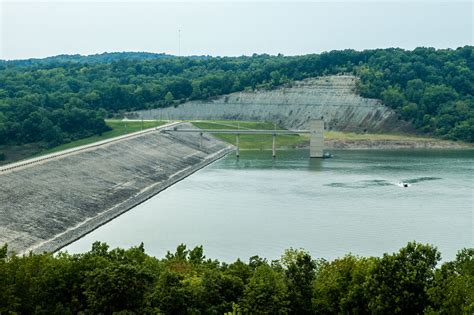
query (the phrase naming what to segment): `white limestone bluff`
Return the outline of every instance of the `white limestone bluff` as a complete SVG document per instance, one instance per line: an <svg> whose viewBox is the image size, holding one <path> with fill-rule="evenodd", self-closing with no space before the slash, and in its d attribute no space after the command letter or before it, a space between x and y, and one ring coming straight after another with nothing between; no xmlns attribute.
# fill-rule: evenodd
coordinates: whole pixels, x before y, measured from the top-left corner
<svg viewBox="0 0 474 315"><path fill-rule="evenodd" d="M249 91L234 93L216 98L208 101L192 101L181 104L176 107L138 111L127 114L130 118L159 119L208 120L251 120L276 122L283 127L294 129L309 129L311 120L323 117L325 124L326 130L369 132L385 132L412 131L410 124L399 120L397 114L378 100L363 98L355 93L355 85L357 78L351 75L335 75L331 76L313 78L294 82L291 87L285 86L272 90Z"/></svg>
<svg viewBox="0 0 474 315"><path fill-rule="evenodd" d="M199 134L174 134L162 133L155 129L135 134L77 149L68 152L17 163L13 169L11 165L0 168L0 244L8 243L9 249L18 253L52 251L57 250L151 197L166 188L233 150L232 146L204 133L201 149ZM190 124L182 123L176 128L189 128Z"/></svg>

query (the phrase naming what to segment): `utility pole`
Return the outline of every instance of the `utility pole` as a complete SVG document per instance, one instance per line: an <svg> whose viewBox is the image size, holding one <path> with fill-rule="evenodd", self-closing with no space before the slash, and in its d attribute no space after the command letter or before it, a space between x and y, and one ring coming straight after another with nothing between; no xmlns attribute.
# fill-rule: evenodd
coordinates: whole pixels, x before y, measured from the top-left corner
<svg viewBox="0 0 474 315"><path fill-rule="evenodd" d="M180 38L181 29L178 29L178 56L181 56L180 49L181 51Z"/></svg>

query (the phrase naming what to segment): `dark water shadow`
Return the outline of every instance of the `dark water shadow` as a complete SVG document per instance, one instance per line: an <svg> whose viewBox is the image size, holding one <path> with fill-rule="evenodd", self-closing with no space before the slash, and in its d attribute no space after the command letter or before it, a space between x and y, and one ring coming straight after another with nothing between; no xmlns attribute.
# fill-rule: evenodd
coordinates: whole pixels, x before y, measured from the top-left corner
<svg viewBox="0 0 474 315"><path fill-rule="evenodd" d="M390 186L395 185L397 184L388 181L386 180L376 179L374 180L364 180L355 182L345 183L340 183L336 182L336 183L325 184L325 186L331 187L344 188L361 189L364 188L382 186Z"/></svg>
<svg viewBox="0 0 474 315"><path fill-rule="evenodd" d="M417 177L419 178L409 179L403 180L404 183L408 183L412 184L421 182L426 181L439 180L443 178L435 177Z"/></svg>

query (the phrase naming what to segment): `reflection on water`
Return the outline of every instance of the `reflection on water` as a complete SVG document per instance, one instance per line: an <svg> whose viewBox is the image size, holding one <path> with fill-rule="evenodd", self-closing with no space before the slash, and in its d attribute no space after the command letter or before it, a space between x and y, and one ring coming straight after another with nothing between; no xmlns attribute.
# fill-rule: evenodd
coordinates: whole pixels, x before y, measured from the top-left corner
<svg viewBox="0 0 474 315"><path fill-rule="evenodd" d="M473 181L474 151L439 150L423 151L335 151L332 159L309 159L307 150L278 151L278 157L273 160L269 151L243 151L239 160L230 155L198 172L67 247L68 252L79 252L88 250L94 240L106 241L112 246L130 247L144 241L147 252L160 257L183 242L191 246L203 244L208 257L231 261L239 257L246 259L255 254L272 259L278 258L284 249L291 247L306 248L314 257L335 258L350 252L360 255L376 255L397 250L411 240L437 245L445 259L452 259L460 248L473 246ZM401 183L407 183L409 188L402 188Z"/></svg>

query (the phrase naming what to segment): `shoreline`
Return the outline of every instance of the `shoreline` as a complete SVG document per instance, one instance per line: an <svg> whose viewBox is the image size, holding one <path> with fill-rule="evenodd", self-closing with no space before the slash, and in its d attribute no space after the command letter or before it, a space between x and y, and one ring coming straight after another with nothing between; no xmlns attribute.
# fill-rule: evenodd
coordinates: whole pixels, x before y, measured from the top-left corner
<svg viewBox="0 0 474 315"><path fill-rule="evenodd" d="M470 145L465 143L461 143L452 141L436 140L359 140L325 139L325 147L333 149L346 149L348 150L357 149L376 150L391 149L453 149L457 150L462 149L474 149L474 145Z"/></svg>
<svg viewBox="0 0 474 315"><path fill-rule="evenodd" d="M391 141L387 140L379 141L365 141L343 140L325 140L324 149L347 150L474 150L474 145L451 143L441 143L429 141ZM292 150L309 149L309 142L306 142L292 147L290 146L277 146L276 150ZM240 151L272 151L272 148L242 148L241 146Z"/></svg>

